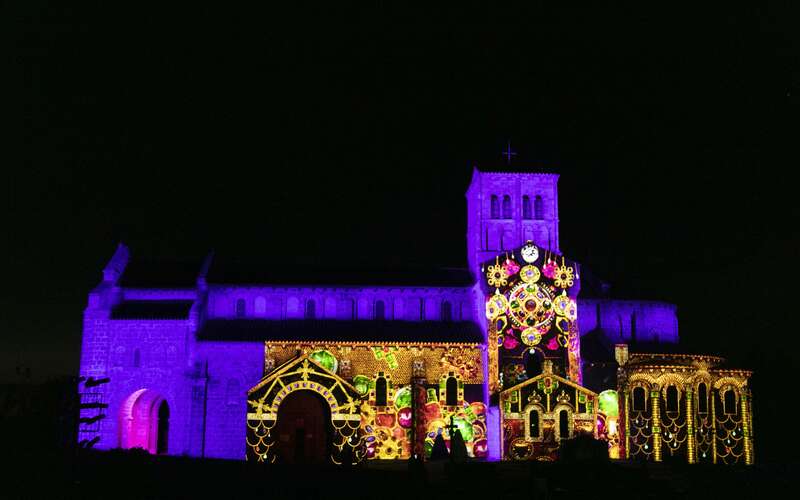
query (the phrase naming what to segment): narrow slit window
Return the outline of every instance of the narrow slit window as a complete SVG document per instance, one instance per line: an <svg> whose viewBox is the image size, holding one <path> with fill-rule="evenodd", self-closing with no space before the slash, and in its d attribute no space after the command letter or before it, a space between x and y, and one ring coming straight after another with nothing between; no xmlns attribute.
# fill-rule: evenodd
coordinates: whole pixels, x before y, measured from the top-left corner
<svg viewBox="0 0 800 500"><path fill-rule="evenodd" d="M490 218L495 219L500 219L500 209L499 200L497 195L492 195L490 203Z"/></svg>
<svg viewBox="0 0 800 500"><path fill-rule="evenodd" d="M644 388L638 387L633 390L632 407L633 411L646 411L646 396Z"/></svg>
<svg viewBox="0 0 800 500"><path fill-rule="evenodd" d="M534 218L537 220L544 220L544 213L543 200L541 196L537 195L534 200Z"/></svg>
<svg viewBox="0 0 800 500"><path fill-rule="evenodd" d="M540 437L539 420L539 413L537 409L532 409L529 413L529 434L531 438L536 438Z"/></svg>
<svg viewBox="0 0 800 500"><path fill-rule="evenodd" d="M447 322L452 321L452 304L448 301L443 301L441 307L441 320Z"/></svg>
<svg viewBox="0 0 800 500"><path fill-rule="evenodd" d="M527 220L532 219L531 201L529 195L524 195L523 198L522 210L523 212L523 219Z"/></svg>
<svg viewBox="0 0 800 500"><path fill-rule="evenodd" d="M388 392L388 383L385 377L379 376L375 382L375 402L376 406L387 406Z"/></svg>
<svg viewBox="0 0 800 500"><path fill-rule="evenodd" d="M316 316L316 304L314 300L313 299L309 299L306 303L305 312L305 318L308 319L314 319Z"/></svg>
<svg viewBox="0 0 800 500"><path fill-rule="evenodd" d="M706 384L700 383L698 386L698 413L704 414L708 412L708 400L707 389Z"/></svg>
<svg viewBox="0 0 800 500"><path fill-rule="evenodd" d="M566 439L570 437L569 420L569 416L567 410L559 410L559 434L561 439Z"/></svg>
<svg viewBox="0 0 800 500"><path fill-rule="evenodd" d="M737 414L736 407L736 395L733 389L729 389L724 392L724 414Z"/></svg>
<svg viewBox="0 0 800 500"><path fill-rule="evenodd" d="M502 204L503 218L506 219L512 219L512 214L511 197L508 195L504 195Z"/></svg>
<svg viewBox="0 0 800 500"><path fill-rule="evenodd" d="M446 382L446 406L454 406L458 405L458 380L454 377L449 377Z"/></svg>
<svg viewBox="0 0 800 500"><path fill-rule="evenodd" d="M679 398L678 393L678 389L674 386L669 386L666 390L666 411L671 412L675 412L679 411L679 404L678 402Z"/></svg>
<svg viewBox="0 0 800 500"><path fill-rule="evenodd" d="M385 304L383 300L378 300L375 302L374 313L374 318L377 320L385 320Z"/></svg>

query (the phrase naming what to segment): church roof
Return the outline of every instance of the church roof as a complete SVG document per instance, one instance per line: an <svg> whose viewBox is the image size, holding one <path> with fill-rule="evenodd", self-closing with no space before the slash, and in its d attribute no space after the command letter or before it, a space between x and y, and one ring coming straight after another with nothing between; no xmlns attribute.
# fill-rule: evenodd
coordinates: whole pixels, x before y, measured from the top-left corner
<svg viewBox="0 0 800 500"><path fill-rule="evenodd" d="M160 300L128 300L120 303L114 306L111 311L111 319L188 319L191 308L194 302L193 300L170 300L166 301Z"/></svg>
<svg viewBox="0 0 800 500"><path fill-rule="evenodd" d="M424 321L418 322L411 321L339 320L308 320L226 319L209 319L203 323L197 335L198 340L219 341L285 341L289 342L308 341L337 343L342 342L408 343L413 342L470 343L483 343L483 334L477 324L469 321L449 322Z"/></svg>
<svg viewBox="0 0 800 500"><path fill-rule="evenodd" d="M162 261L154 260L143 260L131 259L123 271L119 284L124 287L131 288L194 288L202 265L202 259L175 261L166 260Z"/></svg>
<svg viewBox="0 0 800 500"><path fill-rule="evenodd" d="M327 268L307 264L297 265L291 262L280 263L259 259L233 258L216 254L211 261L206 276L206 282L210 284L235 285L326 286L371 286L470 287L474 282L468 269L460 268L384 267L338 268ZM119 284L127 288L160 288L177 289L194 288L203 270L203 259L176 261L141 260L131 259L123 271Z"/></svg>
<svg viewBox="0 0 800 500"><path fill-rule="evenodd" d="M206 281L210 284L233 284L295 285L344 286L412 286L465 287L473 285L473 279L468 269L454 268L418 268L413 267L399 268L332 268L326 269L305 265L293 265L289 263L282 265L263 261L249 262L243 259L233 259L215 256L207 275Z"/></svg>

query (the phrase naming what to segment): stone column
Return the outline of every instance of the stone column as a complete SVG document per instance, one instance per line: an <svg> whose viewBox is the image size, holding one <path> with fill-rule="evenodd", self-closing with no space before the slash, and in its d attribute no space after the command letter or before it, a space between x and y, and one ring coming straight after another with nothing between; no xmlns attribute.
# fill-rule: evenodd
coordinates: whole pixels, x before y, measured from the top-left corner
<svg viewBox="0 0 800 500"><path fill-rule="evenodd" d="M741 402L742 428L744 436L745 462L748 466L753 464L753 456L752 441L750 421L751 417L750 412L750 406L749 395L742 389L740 398Z"/></svg>
<svg viewBox="0 0 800 500"><path fill-rule="evenodd" d="M717 462L717 450L716 419L716 399L715 391L711 391L711 404L712 440L712 461L715 465Z"/></svg>
<svg viewBox="0 0 800 500"><path fill-rule="evenodd" d="M662 443L660 413L660 389L651 390L652 428L654 462L661 462L662 458L661 447Z"/></svg>
<svg viewBox="0 0 800 500"><path fill-rule="evenodd" d="M623 391L624 406L624 410L623 419L624 417L623 426L624 440L622 440L624 448L624 453L625 459L630 459L630 447L629 443L630 439L630 420L629 416L630 406L630 393L627 389Z"/></svg>
<svg viewBox="0 0 800 500"><path fill-rule="evenodd" d="M696 451L695 428L695 419L693 399L693 391L691 387L686 387L686 409L687 441L686 439L687 447L687 460L690 465L696 463Z"/></svg>

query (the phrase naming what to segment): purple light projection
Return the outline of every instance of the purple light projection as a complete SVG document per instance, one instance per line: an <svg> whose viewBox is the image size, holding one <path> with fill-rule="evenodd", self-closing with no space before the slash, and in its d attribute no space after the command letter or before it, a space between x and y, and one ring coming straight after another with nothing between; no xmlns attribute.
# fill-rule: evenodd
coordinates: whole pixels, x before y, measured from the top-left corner
<svg viewBox="0 0 800 500"><path fill-rule="evenodd" d="M209 258L198 270L196 286L176 289L125 287L120 283L132 254L121 244L103 270L102 282L90 292L84 315L80 376L111 379L108 383L87 389L82 396L84 402L97 402L96 407L82 410L82 417L94 418L91 424L81 424L80 439L98 439L96 448L141 447L153 453L240 459L245 459L246 391L264 375L264 340L251 341L198 338L198 333L209 318L235 321L301 319L307 314L309 301L313 301L316 321L372 320L380 309L385 321L474 322L487 333L483 294L477 284L469 286L289 287L266 284L242 286L208 283L206 277L213 260ZM486 173L475 169L467 194L467 257L472 276L480 277L480 262L531 240L544 249L559 251L557 174ZM635 338L644 341L677 342L678 334L675 306L666 303L636 301L578 300L581 333L601 329L613 344ZM499 459L499 414L497 404L491 405L487 386L482 388L486 406L489 459ZM510 212L492 218L490 202L492 196L511 198ZM534 213L521 207L523 196L541 200L541 210ZM484 346L482 366L488 367Z"/></svg>

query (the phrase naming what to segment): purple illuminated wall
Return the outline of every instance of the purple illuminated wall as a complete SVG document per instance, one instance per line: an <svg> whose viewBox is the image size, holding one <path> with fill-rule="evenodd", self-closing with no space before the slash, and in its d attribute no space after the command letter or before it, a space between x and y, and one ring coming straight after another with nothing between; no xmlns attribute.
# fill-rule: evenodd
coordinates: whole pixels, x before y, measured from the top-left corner
<svg viewBox="0 0 800 500"><path fill-rule="evenodd" d="M386 321L440 321L443 302L451 303L452 320L475 321L485 332L484 297L478 286L463 287L320 287L234 286L205 283L209 260L198 271L197 287L178 289L124 288L119 282L131 257L128 249L121 244L103 271L103 281L90 293L84 315L80 375L110 379L109 383L86 390L86 398L108 404L106 409L83 410L83 417L106 415L93 424L80 427L80 439L100 438L95 447L105 449L146 441L147 424L137 426L138 437L130 437L133 413L158 418L156 405L165 400L169 408L168 454L245 459L246 391L257 383L263 374L264 350L263 342L197 340L197 332L207 318L235 318L237 301L244 300L244 318L282 319L303 318L307 301L314 300L317 319L375 319L376 301L383 301ZM483 173L475 169L467 195L467 252L470 269L477 275L477 263L506 249L519 247L529 238L541 247L559 251L557 174ZM677 342L678 334L675 306L659 302L579 300L579 326L582 334L601 328L612 343L631 340L633 324L638 341ZM183 319L136 318L123 320L113 315L115 306L131 302L158 304L178 301L190 304ZM487 417L491 458L499 458L496 407L490 408ZM492 217L491 196L496 195L501 205L499 217ZM502 198L510 196L509 214L502 213ZM532 203L528 214L522 205L525 194ZM539 213L533 213L535 196L541 197Z"/></svg>

